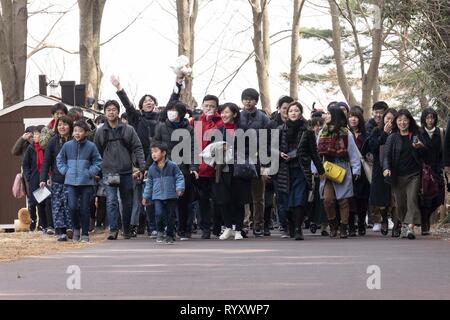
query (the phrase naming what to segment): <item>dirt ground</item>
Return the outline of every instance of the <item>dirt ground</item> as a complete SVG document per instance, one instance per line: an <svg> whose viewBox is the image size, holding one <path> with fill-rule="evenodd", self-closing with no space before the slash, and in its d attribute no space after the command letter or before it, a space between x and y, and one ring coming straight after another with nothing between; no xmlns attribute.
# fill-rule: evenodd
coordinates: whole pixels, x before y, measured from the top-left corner
<svg viewBox="0 0 450 320"><path fill-rule="evenodd" d="M55 236L44 235L40 232L29 232L27 233L0 233L0 263L3 262L12 261L27 257L45 255L70 250L93 246L106 240L107 236L107 232L98 232L90 234L90 243L75 243L70 240L66 242L57 242Z"/></svg>

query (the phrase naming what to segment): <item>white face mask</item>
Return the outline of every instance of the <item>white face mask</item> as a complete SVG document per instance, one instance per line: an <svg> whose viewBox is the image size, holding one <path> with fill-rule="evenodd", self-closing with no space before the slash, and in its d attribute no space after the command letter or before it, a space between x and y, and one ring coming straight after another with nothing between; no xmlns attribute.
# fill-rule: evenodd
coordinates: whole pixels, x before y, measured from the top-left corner
<svg viewBox="0 0 450 320"><path fill-rule="evenodd" d="M168 111L167 113L168 119L171 122L175 122L173 121L177 120L178 116L178 112L176 111Z"/></svg>

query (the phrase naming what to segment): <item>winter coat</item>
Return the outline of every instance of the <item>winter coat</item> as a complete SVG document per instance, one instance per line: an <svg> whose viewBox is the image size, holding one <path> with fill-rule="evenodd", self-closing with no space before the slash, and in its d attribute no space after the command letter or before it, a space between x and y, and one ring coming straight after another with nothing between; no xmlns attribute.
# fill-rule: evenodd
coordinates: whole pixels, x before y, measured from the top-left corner
<svg viewBox="0 0 450 320"><path fill-rule="evenodd" d="M210 120L207 120L206 114L202 114L198 121L191 120L191 124L194 128L194 141L197 145L195 150L196 152L195 156L197 157L211 142L212 137L206 135L205 137L205 132L211 129L215 129L219 128L223 126L223 123L220 114L216 113ZM199 166L199 176L202 177L213 178L215 175L215 171L213 167L209 166L202 160ZM195 129L198 127L200 129Z"/></svg>
<svg viewBox="0 0 450 320"><path fill-rule="evenodd" d="M240 114L240 120L239 127L245 130L250 129L266 129L269 122L269 119L266 114L262 111L256 108L255 112L249 112L245 110L243 110Z"/></svg>
<svg viewBox="0 0 450 320"><path fill-rule="evenodd" d="M378 127L377 123L376 123L375 119L371 118L372 119L369 119L365 125L366 132L369 136L373 131L374 129Z"/></svg>
<svg viewBox="0 0 450 320"><path fill-rule="evenodd" d="M65 178L63 174L59 171L56 163L56 159L64 143L59 135L55 135L48 143L47 147L44 154L44 161L40 175L40 182L47 182L49 175L48 173L51 172L51 176L52 182L58 183L60 184L64 184Z"/></svg>
<svg viewBox="0 0 450 320"><path fill-rule="evenodd" d="M155 112L146 112L138 111L131 102L128 97L125 91L123 90L117 92L118 97L124 106L126 110L126 114L128 117L129 124L134 128L141 142L143 149L145 159L148 159L150 152L151 138L154 136L156 127L158 123L159 114Z"/></svg>
<svg viewBox="0 0 450 320"><path fill-rule="evenodd" d="M386 207L390 206L391 202L391 188L390 184L386 183L385 179L383 175L382 159L384 158L384 149L385 145L388 135L381 129L377 127L377 128L373 130L368 139L368 144L370 153L372 153L374 160L372 174L372 182L370 188L369 204L372 206L381 207Z"/></svg>
<svg viewBox="0 0 450 320"><path fill-rule="evenodd" d="M361 175L358 180L354 181L354 197L357 199L361 199L368 200L370 193L370 184L368 180L364 169L361 167ZM361 154L364 154L363 149L366 149L368 152L368 137L365 133L361 133L356 139L356 135L354 135L356 144Z"/></svg>
<svg viewBox="0 0 450 320"><path fill-rule="evenodd" d="M348 154L348 159L336 159L332 162L337 165L347 170L346 171L346 176L343 183L339 184L334 182L332 182L335 192L337 201L338 200L350 198L354 196L353 187L353 175L361 175L361 164L359 155L353 134L348 130L348 146L347 150ZM320 182L319 192L322 199L324 198L324 191L326 180ZM317 173L317 168L313 168L313 173ZM320 135L319 133L317 144L319 143Z"/></svg>
<svg viewBox="0 0 450 320"><path fill-rule="evenodd" d="M159 168L156 162L153 163L148 172L148 179L145 185L143 198L151 200L160 200L177 199L178 197L177 192L184 192L185 186L184 176L178 166L170 160L166 160L163 169Z"/></svg>
<svg viewBox="0 0 450 320"><path fill-rule="evenodd" d="M103 159L102 168L102 174L118 174L125 175L132 174L132 166L133 168L132 156L134 153L138 167L142 173L145 169L145 163L142 145L136 132L133 127L120 122L116 128L112 129L107 121L102 127L98 128L94 140L97 147Z"/></svg>
<svg viewBox="0 0 450 320"><path fill-rule="evenodd" d="M86 139L82 141L71 140L63 145L56 159L57 166L62 175L65 175L64 184L74 186L84 186L95 185L94 177L100 172L102 160L95 144Z"/></svg>
<svg viewBox="0 0 450 320"><path fill-rule="evenodd" d="M190 171L197 171L199 166L194 164L194 135L193 128L189 124L188 119L182 119L181 122L180 127L176 128L173 123L168 120L164 122L159 123L156 129L155 134L153 140L159 142L166 144L168 148L167 158L172 161L172 151L174 147L181 143L183 143L184 137L179 137L179 141L172 141L172 133L177 129L181 129L186 130L185 133L190 136L190 152L191 154L189 162L178 164L181 170L185 175L190 173ZM152 164L153 161L150 156L147 161L148 167ZM184 156L181 152L178 156Z"/></svg>
<svg viewBox="0 0 450 320"><path fill-rule="evenodd" d="M29 194L29 200L35 201L32 193L39 188L39 173L37 167L37 159L34 144L30 144L24 154L23 159L22 165L23 169L23 174L27 183L28 183L30 193ZM44 155L45 157L45 152Z"/></svg>
<svg viewBox="0 0 450 320"><path fill-rule="evenodd" d="M394 184L396 182L398 169L402 164L402 160L400 157L401 152L403 143L399 132L394 132L388 136L384 150L383 171L387 170L391 170L391 180ZM418 149L412 148L412 155L417 164L420 169L421 166L421 159L422 155L425 150Z"/></svg>
<svg viewBox="0 0 450 320"><path fill-rule="evenodd" d="M312 190L312 180L311 161L313 162L320 175L324 174L324 170L322 162L317 151L316 138L314 132L307 128L305 121L303 120L298 132L295 144L289 145L287 140L288 132L288 127L286 123L278 127L280 131L280 152L282 152L290 155L289 161L287 162L280 157L280 168L277 177L277 188L279 192L289 193L290 180L289 173L289 168L297 167L301 167L305 176L308 186L308 190Z"/></svg>

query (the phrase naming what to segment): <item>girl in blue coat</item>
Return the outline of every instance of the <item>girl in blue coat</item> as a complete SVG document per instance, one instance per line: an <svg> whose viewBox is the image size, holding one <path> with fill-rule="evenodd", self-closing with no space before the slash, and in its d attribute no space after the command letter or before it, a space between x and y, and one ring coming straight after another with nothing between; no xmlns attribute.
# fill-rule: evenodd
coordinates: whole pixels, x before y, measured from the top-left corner
<svg viewBox="0 0 450 320"><path fill-rule="evenodd" d="M65 183L68 193L68 203L73 225L73 241L89 242L90 205L94 193L95 178L101 168L102 160L95 144L90 141L86 138L89 131L88 125L83 121L77 121L74 125L74 139L64 144L60 152L57 157L57 166L62 175L65 175Z"/></svg>

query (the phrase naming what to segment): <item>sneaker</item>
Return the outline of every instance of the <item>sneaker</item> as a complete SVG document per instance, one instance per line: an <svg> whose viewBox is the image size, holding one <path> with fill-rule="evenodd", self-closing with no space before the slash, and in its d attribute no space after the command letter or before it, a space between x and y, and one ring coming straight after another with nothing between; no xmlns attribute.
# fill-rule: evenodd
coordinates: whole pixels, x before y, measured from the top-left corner
<svg viewBox="0 0 450 320"><path fill-rule="evenodd" d="M73 239L73 230L71 229L67 229L66 234L68 239Z"/></svg>
<svg viewBox="0 0 450 320"><path fill-rule="evenodd" d="M185 236L180 237L180 241L187 241L190 239L188 237L184 235Z"/></svg>
<svg viewBox="0 0 450 320"><path fill-rule="evenodd" d="M130 236L134 238L138 237L137 236L137 226L130 226Z"/></svg>
<svg viewBox="0 0 450 320"><path fill-rule="evenodd" d="M328 237L329 235L328 231L326 230L322 230L321 232L321 236Z"/></svg>
<svg viewBox="0 0 450 320"><path fill-rule="evenodd" d="M118 234L119 234L118 230L110 230L109 235L107 239L110 240L117 240Z"/></svg>
<svg viewBox="0 0 450 320"><path fill-rule="evenodd" d="M406 235L408 239L412 240L416 239L415 233L414 231L414 227L412 226L408 226L407 229Z"/></svg>
<svg viewBox="0 0 450 320"><path fill-rule="evenodd" d="M60 242L66 242L68 241L67 236L66 234L62 234L58 236L57 241Z"/></svg>
<svg viewBox="0 0 450 320"><path fill-rule="evenodd" d="M45 233L48 235L52 235L51 236L55 235L55 230L53 228L49 227L50 228L47 228Z"/></svg>
<svg viewBox="0 0 450 320"><path fill-rule="evenodd" d="M80 241L80 238L81 234L80 229L74 229L73 232L73 241L75 242Z"/></svg>
<svg viewBox="0 0 450 320"><path fill-rule="evenodd" d="M304 238L303 233L301 228L297 228L299 229L296 229L295 234L295 240L299 241L304 240Z"/></svg>
<svg viewBox="0 0 450 320"><path fill-rule="evenodd" d="M254 236L257 237L261 237L263 236L263 232L259 229L255 229L253 232Z"/></svg>
<svg viewBox="0 0 450 320"><path fill-rule="evenodd" d="M408 236L408 226L406 225L402 225L400 234L400 238L407 238Z"/></svg>
<svg viewBox="0 0 450 320"><path fill-rule="evenodd" d="M266 238L266 236L271 236L270 228L264 228L263 234Z"/></svg>
<svg viewBox="0 0 450 320"><path fill-rule="evenodd" d="M158 234L158 232L156 231L152 231L149 236L151 240L152 239L156 239Z"/></svg>
<svg viewBox="0 0 450 320"><path fill-rule="evenodd" d="M241 240L245 238L242 236L242 232L240 231L235 231L234 238L236 240Z"/></svg>
<svg viewBox="0 0 450 320"><path fill-rule="evenodd" d="M88 243L89 241L89 236L83 235L82 234L80 241L82 243Z"/></svg>
<svg viewBox="0 0 450 320"><path fill-rule="evenodd" d="M226 240L231 237L232 233L232 229L230 228L226 228L222 234L219 238L221 240Z"/></svg>
<svg viewBox="0 0 450 320"><path fill-rule="evenodd" d="M244 239L248 238L248 231L244 229L242 230L240 231L242 232L240 232L242 236Z"/></svg>
<svg viewBox="0 0 450 320"><path fill-rule="evenodd" d="M162 232L158 232L157 234L156 241L158 243L163 243L164 241L164 236Z"/></svg>
<svg viewBox="0 0 450 320"><path fill-rule="evenodd" d="M169 245L173 245L174 243L174 238L170 236L167 236L165 240L165 244Z"/></svg>
<svg viewBox="0 0 450 320"><path fill-rule="evenodd" d="M286 238L290 238L289 232L287 231L283 231L281 234L281 238L286 239Z"/></svg>
<svg viewBox="0 0 450 320"><path fill-rule="evenodd" d="M382 227L380 223L375 223L372 229L373 232L380 232Z"/></svg>

